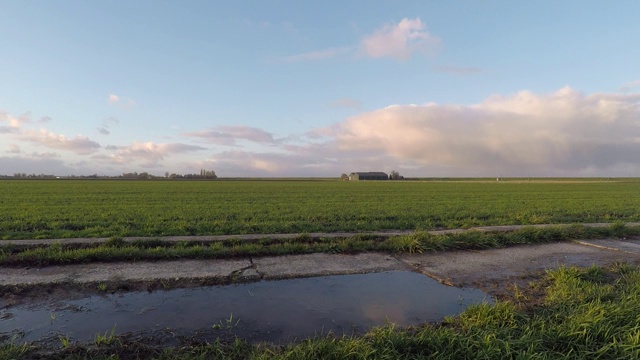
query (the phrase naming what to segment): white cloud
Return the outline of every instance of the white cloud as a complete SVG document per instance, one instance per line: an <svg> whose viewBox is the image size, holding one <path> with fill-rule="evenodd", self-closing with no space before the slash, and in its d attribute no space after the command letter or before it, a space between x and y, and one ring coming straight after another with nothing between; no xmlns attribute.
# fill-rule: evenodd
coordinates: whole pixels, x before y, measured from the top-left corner
<svg viewBox="0 0 640 360"><path fill-rule="evenodd" d="M0 111L0 123L5 123L8 125L4 126L0 125L0 133L16 133L20 129L23 124L29 123L32 121L30 120L31 114L28 112L17 117L5 112Z"/></svg>
<svg viewBox="0 0 640 360"><path fill-rule="evenodd" d="M5 151L8 153L18 154L22 153L20 146L19 146L16 144L10 144L9 146L9 150Z"/></svg>
<svg viewBox="0 0 640 360"><path fill-rule="evenodd" d="M238 140L245 140L262 144L273 144L275 141L273 135L261 129L239 125L234 125L232 126L216 126L203 131L189 132L182 134L185 136L199 138L203 139L210 143L221 145L234 146Z"/></svg>
<svg viewBox="0 0 640 360"><path fill-rule="evenodd" d="M640 95L599 94L585 95L570 88L564 88L554 93L539 95L524 91L511 96L494 96L474 106L426 104L392 106L353 117L340 124L336 136L336 146L343 152L358 151L371 154L389 155L402 162L419 164L423 166L441 166L466 171L470 174L490 175L494 171L507 170L523 175L532 169L543 169L549 174L597 168L603 170L615 165L630 164L640 168L640 158L636 157L640 150Z"/></svg>
<svg viewBox="0 0 640 360"><path fill-rule="evenodd" d="M45 129L40 129L39 131L31 130L24 130L19 136L19 140L35 143L46 147L70 151L82 155L93 153L101 147L97 142L91 140L85 136L78 135L74 138L68 138L63 135L56 134Z"/></svg>
<svg viewBox="0 0 640 360"><path fill-rule="evenodd" d="M428 53L432 52L439 44L440 40L426 31L426 26L419 18L413 19L409 19L405 18L397 24L389 25L384 26L365 38L361 42L361 51L368 56L375 58L390 57L401 60L406 60L415 52Z"/></svg>
<svg viewBox="0 0 640 360"><path fill-rule="evenodd" d="M308 131L303 135L309 139L334 138L338 134L339 124L334 124L334 125L326 127L320 128L316 128Z"/></svg>
<svg viewBox="0 0 640 360"><path fill-rule="evenodd" d="M173 172L192 172L200 168L214 169L220 176L337 176L342 172L399 170L405 176L559 176L640 176L640 94L584 94L567 87L554 92L542 94L524 91L508 95L494 95L475 105L445 104L395 105L351 117L333 125L289 136L285 142L264 130L242 125L218 126L181 135L208 143L230 145L246 142L262 145L263 151L245 151L238 147L233 151L210 154L204 146L176 143L136 142L126 146L102 146L84 136L70 138L44 130L27 130L19 127L29 122L29 116L15 117L0 112L0 123L14 130L8 135L4 151L14 157L0 158L0 162L14 166L3 171L33 172L15 164L22 160L31 165L58 166L62 174L68 173L70 165L77 174L135 171L141 167L152 167ZM34 152L30 144L92 156L73 157L74 164L64 163L55 152ZM116 123L110 120L103 123L107 125ZM34 159L47 159L46 163Z"/></svg>
<svg viewBox="0 0 640 360"><path fill-rule="evenodd" d="M26 157L33 159L57 159L62 157L59 153L53 152L45 152L43 153L33 152L25 155L28 156Z"/></svg>
<svg viewBox="0 0 640 360"><path fill-rule="evenodd" d="M139 161L144 167L154 167L158 166L160 161L167 157L178 154L190 153L195 151L206 150L204 147L186 144L176 143L135 142L128 146L108 146L104 149L114 151L110 154L106 155L102 154L93 156L94 159L103 160L113 164L129 164L135 161Z"/></svg>
<svg viewBox="0 0 640 360"><path fill-rule="evenodd" d="M259 152L260 153L235 150L222 152L214 155L206 161L206 167L214 168L219 175L232 177L237 176L262 176L271 177L294 176L316 176L324 172L312 170L313 164L324 163L325 160L317 154L287 153Z"/></svg>
<svg viewBox="0 0 640 360"><path fill-rule="evenodd" d="M402 169L397 160L390 156L382 154L374 154L370 152L344 151L338 150L334 143L324 143L320 144L288 145L283 146L284 152L255 152L240 150L227 151L214 154L207 160L198 164L191 164L190 168L213 168L219 176L230 177L245 177L249 176L262 177L338 177L342 172L361 171L367 171L367 169L381 170Z"/></svg>
<svg viewBox="0 0 640 360"><path fill-rule="evenodd" d="M328 59L345 54L352 54L358 51L366 56L374 58L390 57L400 60L405 60L411 57L415 53L430 54L440 45L440 39L432 35L426 30L426 26L419 18L413 19L404 18L399 23L386 25L376 30L371 34L365 37L355 46L334 47L321 50L316 50L288 56L277 58L278 62L290 63L290 62L313 61Z"/></svg>
<svg viewBox="0 0 640 360"><path fill-rule="evenodd" d="M624 92L628 92L634 89L639 88L640 88L640 80L635 80L637 81L633 81L626 84L621 87L620 90Z"/></svg>
<svg viewBox="0 0 640 360"><path fill-rule="evenodd" d="M27 112L19 116L14 116L6 112L0 111L0 133L11 133L16 134L20 133L24 125L28 125L38 123L46 123L51 121L51 118L48 116L42 116L39 120L33 121L31 112ZM7 125L2 125L3 122Z"/></svg>
<svg viewBox="0 0 640 360"><path fill-rule="evenodd" d="M130 108L134 106L135 105L135 101L129 98L124 97L114 94L110 94L107 99L110 104L116 106L123 108Z"/></svg>
<svg viewBox="0 0 640 360"><path fill-rule="evenodd" d="M237 150L214 154L209 160L209 166L225 176L330 176L352 171L388 171L395 169L408 176L553 176L615 176L640 175L640 99L640 95L608 94L583 94L568 87L549 94L538 94L526 91L506 96L492 96L475 105L445 105L432 103L423 105L396 105L361 114L329 127L310 130L292 143L280 143L274 152L252 152Z"/></svg>

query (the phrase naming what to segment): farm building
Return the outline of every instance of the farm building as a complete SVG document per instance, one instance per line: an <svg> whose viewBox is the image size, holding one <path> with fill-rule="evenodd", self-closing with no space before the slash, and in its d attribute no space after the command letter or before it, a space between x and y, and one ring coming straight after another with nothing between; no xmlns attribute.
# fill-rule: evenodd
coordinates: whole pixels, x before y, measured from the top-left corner
<svg viewBox="0 0 640 360"><path fill-rule="evenodd" d="M352 172L349 176L349 180L353 181L364 180L388 180L389 178L388 174L387 174L383 172Z"/></svg>

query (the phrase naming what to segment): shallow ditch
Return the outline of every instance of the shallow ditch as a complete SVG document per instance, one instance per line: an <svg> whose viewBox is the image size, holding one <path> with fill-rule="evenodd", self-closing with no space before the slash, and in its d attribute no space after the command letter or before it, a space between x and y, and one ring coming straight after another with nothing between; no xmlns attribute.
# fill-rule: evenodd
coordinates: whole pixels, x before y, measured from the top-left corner
<svg viewBox="0 0 640 360"><path fill-rule="evenodd" d="M457 314L473 303L492 302L490 296L477 289L449 287L420 274L406 271L389 271L378 273L316 277L216 286L88 296L72 300L42 301L7 307L0 311L0 341L37 341L67 337L73 341L94 341L97 334L145 334L149 336L162 333L180 336L198 337L207 342L217 337L239 337L252 342L266 341L276 343L283 343L329 332L336 334L362 333L371 327L391 322L402 327L440 320L446 316Z"/></svg>

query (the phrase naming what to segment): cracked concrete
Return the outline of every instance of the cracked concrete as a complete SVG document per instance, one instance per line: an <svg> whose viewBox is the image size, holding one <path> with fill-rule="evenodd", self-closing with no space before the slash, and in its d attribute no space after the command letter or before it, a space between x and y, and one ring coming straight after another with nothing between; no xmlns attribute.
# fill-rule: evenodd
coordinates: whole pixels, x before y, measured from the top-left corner
<svg viewBox="0 0 640 360"><path fill-rule="evenodd" d="M290 278L362 273L396 270L417 271L449 285L482 287L487 290L487 284L505 284L524 279L547 269L565 265L589 266L594 265L606 266L616 262L626 262L640 265L640 239L621 240L606 239L602 240L587 240L539 245L527 245L508 248L477 251L456 251L416 254L363 253L352 255L318 253L314 254L237 259L187 260L79 264L59 266L13 268L0 268L0 285L8 291L13 287L25 289L43 287L58 289L71 288L85 288L84 285L99 283L114 284L116 289L120 284L137 283L139 287L159 281L169 287L193 286Z"/></svg>
<svg viewBox="0 0 640 360"><path fill-rule="evenodd" d="M31 285L72 282L77 283L87 283L117 281L143 281L182 278L196 278L223 279L230 278L235 271L251 267L250 259L240 259L238 260L193 260L123 263L99 263L58 266L19 268L2 268L2 276L0 276L0 285Z"/></svg>
<svg viewBox="0 0 640 360"><path fill-rule="evenodd" d="M423 273L444 283L460 286L474 286L481 283L494 282L509 282L515 279L527 277L551 268L556 268L560 266L579 266L583 267L595 265L606 266L618 262L626 262L640 265L640 241L635 240L637 252L633 253L620 250L629 248L629 242L620 240L606 240L588 240L577 242L567 242L539 245L526 245L500 249L493 249L478 251L457 251L411 255L402 255L397 258L408 264L416 271ZM607 244L607 248L598 244Z"/></svg>
<svg viewBox="0 0 640 360"><path fill-rule="evenodd" d="M318 253L317 254L299 255L290 255L286 256L257 258L252 260L265 279L273 279L329 275L363 273L393 270L402 270L407 269L406 265L390 255L381 253L362 253L354 255L328 254Z"/></svg>
<svg viewBox="0 0 640 360"><path fill-rule="evenodd" d="M365 253L354 255L320 254L298 255L232 260L192 260L122 263L101 263L22 268L2 268L2 276L0 276L0 285L36 285L56 283L90 283L116 281L136 281L167 280L191 278L204 278L218 282L233 282L256 281L262 279L272 279L372 272L390 270L407 269L406 265L387 254Z"/></svg>

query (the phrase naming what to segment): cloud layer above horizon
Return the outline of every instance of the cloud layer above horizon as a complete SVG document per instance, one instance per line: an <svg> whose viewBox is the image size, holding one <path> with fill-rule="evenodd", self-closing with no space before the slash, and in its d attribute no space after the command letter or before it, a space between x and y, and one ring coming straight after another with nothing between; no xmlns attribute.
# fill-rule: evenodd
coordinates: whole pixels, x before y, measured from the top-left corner
<svg viewBox="0 0 640 360"><path fill-rule="evenodd" d="M29 113L18 117L0 112L1 136L10 140L0 163L15 166L20 159L25 166L49 160L59 168L55 175L69 175L65 171L105 170L115 174L149 168L159 171L195 171L202 167L211 168L225 176L338 176L341 172L396 169L409 176L615 176L640 175L640 94L584 94L567 86L552 93L540 94L524 91L505 96L495 95L473 105L448 104L394 105L352 116L329 127L311 129L304 134L273 134L264 129L238 125L213 126L202 130L172 134L179 141L163 143L145 141L124 145L104 145L83 135L72 137L56 134L42 127L43 123L31 121ZM74 161L62 162L73 154ZM28 152L21 149L34 147L38 148Z"/></svg>
<svg viewBox="0 0 640 360"><path fill-rule="evenodd" d="M2 7L6 27L21 30L0 35L0 41L15 45L12 55L0 58L0 176L17 173L67 175L112 175L145 171L155 175L197 173L202 169L213 170L221 177L336 177L354 171L399 171L404 177L640 176L640 162L635 155L640 149L640 83L638 43L640 2L608 7L581 5L577 15L575 3L547 1L532 3L470 2L464 6L442 2L411 1L399 6L391 2L364 7L357 2L325 3L285 1L275 5L268 2L215 2L133 4L129 2L87 2L72 0L63 6L43 2L36 8L24 2L10 2Z"/></svg>
<svg viewBox="0 0 640 360"><path fill-rule="evenodd" d="M437 165L473 174L489 175L503 172L522 176L530 173L565 174L605 174L609 171L632 168L637 169L640 161L637 155L640 150L640 94L596 94L586 95L567 87L554 93L539 95L524 91L511 96L493 96L478 104L469 106L429 104L423 105L397 105L352 117L339 125L335 131L335 141L339 149L345 152L356 151L379 154L421 166Z"/></svg>

